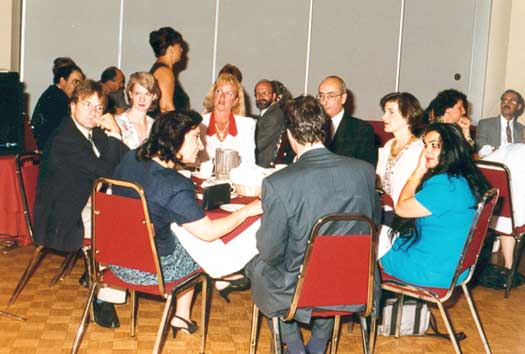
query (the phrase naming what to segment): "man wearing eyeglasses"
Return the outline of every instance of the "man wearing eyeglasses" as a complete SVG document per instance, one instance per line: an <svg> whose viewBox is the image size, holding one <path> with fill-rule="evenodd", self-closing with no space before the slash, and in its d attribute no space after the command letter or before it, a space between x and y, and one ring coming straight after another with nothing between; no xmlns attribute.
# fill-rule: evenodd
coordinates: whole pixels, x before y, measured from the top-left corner
<svg viewBox="0 0 525 354"><path fill-rule="evenodd" d="M121 140L120 129L112 115L102 115L105 108L106 98L101 84L90 80L85 80L80 82L73 92L70 104L71 116L63 119L43 151L39 174L34 212L34 238L36 243L55 250L65 252L77 252L82 246L83 238L91 236L91 205L89 199L93 182L100 176L111 176L114 168L128 149ZM103 320L95 313L97 323L106 327L119 327L117 315Z"/></svg>
<svg viewBox="0 0 525 354"><path fill-rule="evenodd" d="M511 143L519 143L523 142L524 127L516 120L523 112L524 101L522 96L516 91L510 89L505 91L501 97L500 106L500 115L497 117L483 119L478 122L476 138L476 142L479 149L485 151L493 150Z"/></svg>
<svg viewBox="0 0 525 354"><path fill-rule="evenodd" d="M364 160L375 166L377 162L377 149L375 145L375 141L373 129L369 124L357 118L353 117L344 109L344 105L347 99L347 89L343 80L337 76L329 76L320 83L317 97L330 120L330 133L325 144L329 150L337 154Z"/></svg>

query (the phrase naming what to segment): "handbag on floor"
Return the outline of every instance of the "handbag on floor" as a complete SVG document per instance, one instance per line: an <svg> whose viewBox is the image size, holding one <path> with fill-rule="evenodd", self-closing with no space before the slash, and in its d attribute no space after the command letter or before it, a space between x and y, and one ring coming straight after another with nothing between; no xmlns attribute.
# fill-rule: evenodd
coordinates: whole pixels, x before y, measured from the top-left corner
<svg viewBox="0 0 525 354"><path fill-rule="evenodd" d="M402 309L402 315L400 329L400 336L419 335L424 335L430 325L430 320L431 314L427 304L425 302L410 298L405 298ZM386 299L382 314L382 324L378 328L378 334L384 336L391 336L395 335L398 306L398 298L389 298Z"/></svg>

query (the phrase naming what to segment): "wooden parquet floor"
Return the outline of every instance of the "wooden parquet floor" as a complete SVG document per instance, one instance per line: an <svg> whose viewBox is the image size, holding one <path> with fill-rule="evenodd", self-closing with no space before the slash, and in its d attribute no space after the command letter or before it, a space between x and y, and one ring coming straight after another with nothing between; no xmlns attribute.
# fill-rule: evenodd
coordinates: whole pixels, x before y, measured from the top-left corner
<svg viewBox="0 0 525 354"><path fill-rule="evenodd" d="M7 301L31 255L34 248L30 246L0 255L0 309L25 317L26 322L0 316L0 354L15 353L69 353L78 325L87 294L87 290L79 286L77 281L83 270L83 263L80 258L71 274L51 289L48 284L63 259L59 255L49 254L41 264L15 304L7 308ZM472 289L472 294L486 331L493 353L525 353L525 337L522 332L525 327L525 286L514 288L509 299L503 299L503 292L479 287ZM122 327L114 330L102 328L93 323L86 330L80 353L151 353L164 302L142 297L139 301L137 334L135 338L130 337L130 306L126 304L117 307ZM226 304L217 294L213 295L209 315L206 353L212 354L221 353L229 354L248 353L252 305L249 290L231 295L232 303ZM404 337L397 339L390 337L377 337L376 353L453 353L452 347L448 341L431 337ZM468 338L460 343L464 353L483 353L483 348L463 295L460 295L449 309L449 313L457 330L464 331ZM163 353L198 353L200 336L178 333L176 340L167 335ZM362 353L359 324L351 334L345 325L342 329L338 353ZM263 323L260 332L258 353L269 353L270 333L268 327ZM200 319L200 295L196 297L192 318ZM438 325L444 330L438 311L434 307L432 310L438 319Z"/></svg>

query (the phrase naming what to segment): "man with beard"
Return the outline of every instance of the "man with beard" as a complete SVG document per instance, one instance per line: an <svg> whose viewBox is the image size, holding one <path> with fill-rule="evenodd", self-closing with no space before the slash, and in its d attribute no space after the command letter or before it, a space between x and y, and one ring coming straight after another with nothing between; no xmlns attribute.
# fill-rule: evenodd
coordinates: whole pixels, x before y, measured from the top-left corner
<svg viewBox="0 0 525 354"><path fill-rule="evenodd" d="M509 89L505 91L501 97L501 101L500 105L501 113L498 117L483 119L479 121L477 130L476 139L477 147L480 149L487 145L495 149L510 143L519 143L523 142L524 127L515 119L522 113L524 102L523 98L518 92Z"/></svg>
<svg viewBox="0 0 525 354"><path fill-rule="evenodd" d="M276 101L276 94L270 81L265 79L260 81L256 84L254 92L256 101L256 105L260 112L257 118L255 137L256 143L256 164L265 168L272 167L276 156L284 129L285 124L284 114Z"/></svg>

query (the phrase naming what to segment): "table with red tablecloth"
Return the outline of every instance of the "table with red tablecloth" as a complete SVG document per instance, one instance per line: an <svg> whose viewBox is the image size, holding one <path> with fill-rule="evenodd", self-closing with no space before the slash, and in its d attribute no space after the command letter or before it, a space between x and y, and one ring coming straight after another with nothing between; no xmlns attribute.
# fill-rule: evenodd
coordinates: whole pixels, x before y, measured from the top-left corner
<svg viewBox="0 0 525 354"><path fill-rule="evenodd" d="M16 169L16 157L12 155L0 156L0 237L5 238L7 237L15 241L20 245L27 245L31 243L27 224L25 218L23 204ZM36 183L38 172L38 166L28 166L24 168L24 179L26 182L26 192L31 215L36 193Z"/></svg>

